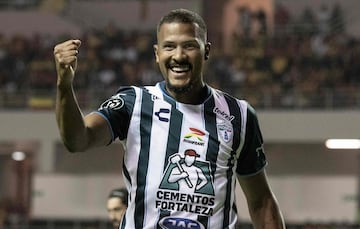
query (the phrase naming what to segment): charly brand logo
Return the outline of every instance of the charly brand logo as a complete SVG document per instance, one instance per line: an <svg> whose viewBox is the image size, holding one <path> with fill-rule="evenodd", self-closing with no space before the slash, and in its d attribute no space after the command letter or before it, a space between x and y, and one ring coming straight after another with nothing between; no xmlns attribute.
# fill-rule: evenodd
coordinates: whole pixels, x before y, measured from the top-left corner
<svg viewBox="0 0 360 229"><path fill-rule="evenodd" d="M175 211L188 212L199 215L211 216L213 213L213 209L215 202L214 194L213 179L211 174L210 163L199 159L200 155L193 149L186 149L183 155L176 153L169 157L168 164L164 172L162 181L157 192L155 204L156 208L169 211Z"/></svg>
<svg viewBox="0 0 360 229"><path fill-rule="evenodd" d="M169 122L169 117L170 109L164 108L160 108L159 111L155 112L155 116L157 116L160 121L165 122Z"/></svg>
<svg viewBox="0 0 360 229"><path fill-rule="evenodd" d="M204 145L204 141L203 137L207 134L202 131L196 128L194 128L190 127L189 130L191 131L186 134L185 134L184 138L184 142L186 142L192 144L203 146Z"/></svg>
<svg viewBox="0 0 360 229"><path fill-rule="evenodd" d="M124 101L122 97L120 96L124 96L127 94L121 93L118 94L113 96L109 99L104 102L101 106L102 109L109 109L116 110L121 109L124 105Z"/></svg>
<svg viewBox="0 0 360 229"><path fill-rule="evenodd" d="M162 229L205 229L203 225L202 226L199 222L189 219L180 218L172 217L165 217L160 220L159 225L160 225Z"/></svg>

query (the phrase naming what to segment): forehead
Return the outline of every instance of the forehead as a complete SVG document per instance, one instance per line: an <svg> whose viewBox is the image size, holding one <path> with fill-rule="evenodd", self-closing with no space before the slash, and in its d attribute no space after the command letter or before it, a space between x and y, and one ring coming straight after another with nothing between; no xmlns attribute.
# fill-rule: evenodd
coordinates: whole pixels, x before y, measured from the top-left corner
<svg viewBox="0 0 360 229"><path fill-rule="evenodd" d="M158 32L158 39L159 41L170 40L176 39L177 40L193 38L201 38L200 29L198 25L194 23L193 23L192 23L170 22L172 23L166 23L162 24L159 31Z"/></svg>
<svg viewBox="0 0 360 229"><path fill-rule="evenodd" d="M122 206L123 204L120 198L114 197L113 198L109 198L107 201L107 204L108 208L112 208Z"/></svg>

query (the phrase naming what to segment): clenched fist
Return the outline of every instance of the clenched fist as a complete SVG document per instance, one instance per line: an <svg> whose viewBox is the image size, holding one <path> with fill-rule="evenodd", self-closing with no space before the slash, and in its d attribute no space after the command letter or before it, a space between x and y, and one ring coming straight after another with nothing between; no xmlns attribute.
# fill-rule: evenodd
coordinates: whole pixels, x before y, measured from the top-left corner
<svg viewBox="0 0 360 229"><path fill-rule="evenodd" d="M81 41L76 39L72 39L74 40L69 40L62 43L58 44L54 47L54 55L56 67L57 75L57 85L60 86L68 86L72 84L74 78L77 65L77 58L78 50L81 44Z"/></svg>

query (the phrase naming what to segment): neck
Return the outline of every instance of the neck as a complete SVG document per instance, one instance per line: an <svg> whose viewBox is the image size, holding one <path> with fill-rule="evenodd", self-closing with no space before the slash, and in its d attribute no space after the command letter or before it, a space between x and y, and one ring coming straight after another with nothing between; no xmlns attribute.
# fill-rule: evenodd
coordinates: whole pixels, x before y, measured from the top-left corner
<svg viewBox="0 0 360 229"><path fill-rule="evenodd" d="M177 92L173 90L169 90L165 85L165 88L169 95L175 99L178 102L186 104L201 104L207 96L207 88L204 83L201 84L195 87L192 87L191 90L184 92Z"/></svg>

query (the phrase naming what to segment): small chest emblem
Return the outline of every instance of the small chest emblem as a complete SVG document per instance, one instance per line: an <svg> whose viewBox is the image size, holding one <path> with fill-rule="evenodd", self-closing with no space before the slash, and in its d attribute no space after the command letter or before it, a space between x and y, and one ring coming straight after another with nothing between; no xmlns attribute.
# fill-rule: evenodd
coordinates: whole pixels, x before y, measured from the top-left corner
<svg viewBox="0 0 360 229"><path fill-rule="evenodd" d="M220 123L222 124L218 124L217 127L219 134L223 140L223 141L227 143L232 140L233 134L233 130L231 126L224 124L226 123Z"/></svg>

